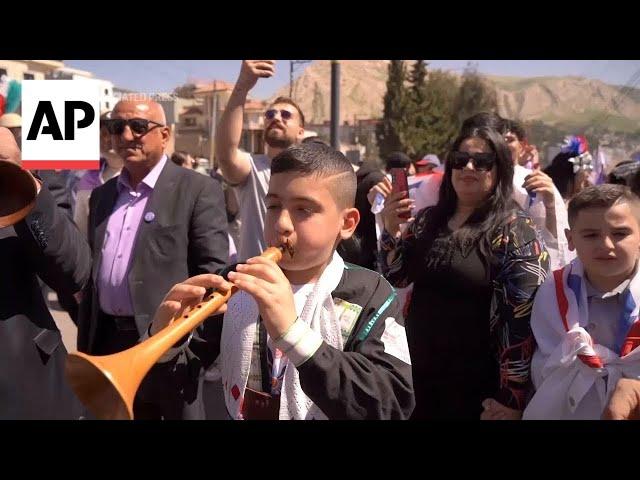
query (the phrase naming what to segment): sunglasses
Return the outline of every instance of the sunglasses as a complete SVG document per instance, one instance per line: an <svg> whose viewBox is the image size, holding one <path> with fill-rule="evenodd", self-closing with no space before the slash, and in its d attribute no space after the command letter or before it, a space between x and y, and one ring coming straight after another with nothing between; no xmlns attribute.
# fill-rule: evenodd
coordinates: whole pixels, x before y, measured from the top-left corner
<svg viewBox="0 0 640 480"><path fill-rule="evenodd" d="M141 136L158 127L164 127L165 125L151 120L140 118L133 118L129 119L110 119L102 120L102 123L111 135L121 135L124 131L126 125L128 125L134 135ZM149 124L153 124L154 126L150 128Z"/></svg>
<svg viewBox="0 0 640 480"><path fill-rule="evenodd" d="M265 112L265 117L267 120L271 120L275 118L278 113L280 113L281 118L284 120L289 120L291 119L293 115L290 111L282 109L283 110L270 109Z"/></svg>
<svg viewBox="0 0 640 480"><path fill-rule="evenodd" d="M480 153L474 153L455 151L452 155L451 159L452 169L464 169L471 159L471 161L476 171L488 171L492 169L496 160L496 155L494 152Z"/></svg>

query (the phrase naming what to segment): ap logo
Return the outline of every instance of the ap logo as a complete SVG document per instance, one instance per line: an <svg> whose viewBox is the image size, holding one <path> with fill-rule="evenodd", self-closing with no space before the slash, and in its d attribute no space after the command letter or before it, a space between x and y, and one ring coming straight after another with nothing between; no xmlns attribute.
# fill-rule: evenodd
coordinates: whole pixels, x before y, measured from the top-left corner
<svg viewBox="0 0 640 480"><path fill-rule="evenodd" d="M99 169L99 131L100 89L98 84L90 80L24 80L22 88L22 113L23 123L22 150L23 166L28 169Z"/></svg>

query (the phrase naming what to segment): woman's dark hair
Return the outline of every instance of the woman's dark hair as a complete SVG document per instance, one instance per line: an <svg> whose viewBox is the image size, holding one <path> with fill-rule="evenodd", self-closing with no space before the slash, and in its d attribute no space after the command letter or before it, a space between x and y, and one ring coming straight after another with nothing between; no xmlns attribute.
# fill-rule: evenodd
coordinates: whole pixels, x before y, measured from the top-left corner
<svg viewBox="0 0 640 480"><path fill-rule="evenodd" d="M461 133L454 142L445 164L445 171L439 193L439 202L431 211L425 229L425 240L424 245L428 249L438 233L443 228L455 212L458 199L452 183L452 168L450 158L459 148L463 141L469 138L480 138L486 141L489 147L496 155L497 181L493 193L481 204L477 206L474 212L468 219L463 226L454 233L454 239L463 247L467 246L472 243L479 242L480 251L485 258L490 255L492 238L496 229L503 225L512 216L517 205L512 199L514 167L510 151L501 134L493 129L485 127L471 128Z"/></svg>
<svg viewBox="0 0 640 480"><path fill-rule="evenodd" d="M640 197L640 168L631 178L628 184L633 193Z"/></svg>
<svg viewBox="0 0 640 480"><path fill-rule="evenodd" d="M632 181L640 169L640 162L632 160L627 160L618 163L610 172L607 178L607 183L614 184L620 184L630 186Z"/></svg>
<svg viewBox="0 0 640 480"><path fill-rule="evenodd" d="M391 152L388 156L386 160L386 170L390 170L392 168L405 168L405 169L410 167L412 162L410 157L402 152Z"/></svg>
<svg viewBox="0 0 640 480"><path fill-rule="evenodd" d="M560 152L554 158L550 165L543 170L552 179L554 184L563 198L567 198L570 195L575 177L574 169L574 164L568 161L569 159L576 156L576 154Z"/></svg>
<svg viewBox="0 0 640 480"><path fill-rule="evenodd" d="M493 112L481 112L471 116L464 120L461 128L461 132L469 132L474 129L483 128L483 127L492 129L496 131L501 135L506 133L506 124L507 120Z"/></svg>

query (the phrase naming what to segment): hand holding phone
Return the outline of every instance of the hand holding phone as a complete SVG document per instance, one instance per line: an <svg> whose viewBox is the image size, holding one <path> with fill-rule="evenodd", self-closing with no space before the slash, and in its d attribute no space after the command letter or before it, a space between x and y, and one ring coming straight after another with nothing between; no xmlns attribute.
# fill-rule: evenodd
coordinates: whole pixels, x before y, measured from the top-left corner
<svg viewBox="0 0 640 480"><path fill-rule="evenodd" d="M409 192L407 174L405 168L392 168L390 171L392 178L392 186L393 192L406 192L408 198L408 190ZM407 219L411 217L411 212L405 212L399 215L400 218Z"/></svg>

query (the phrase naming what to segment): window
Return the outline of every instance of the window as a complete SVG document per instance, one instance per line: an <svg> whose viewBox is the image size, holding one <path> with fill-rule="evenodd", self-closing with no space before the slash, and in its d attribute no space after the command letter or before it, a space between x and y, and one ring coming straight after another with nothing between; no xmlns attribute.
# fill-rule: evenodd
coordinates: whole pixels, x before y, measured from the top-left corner
<svg viewBox="0 0 640 480"><path fill-rule="evenodd" d="M109 93L108 89L105 89L104 92L105 96L108 96L109 94Z"/></svg>
<svg viewBox="0 0 640 480"><path fill-rule="evenodd" d="M109 102L105 102L105 106L108 111L109 107L110 109Z"/></svg>
<svg viewBox="0 0 640 480"><path fill-rule="evenodd" d="M24 80L31 80L35 78L33 73L24 72L23 75Z"/></svg>
<svg viewBox="0 0 640 480"><path fill-rule="evenodd" d="M192 117L188 117L186 118L185 119L185 126L195 126L196 124L196 119Z"/></svg>
<svg viewBox="0 0 640 480"><path fill-rule="evenodd" d="M3 68L0 68L0 77L4 75L7 75L7 70Z"/></svg>

